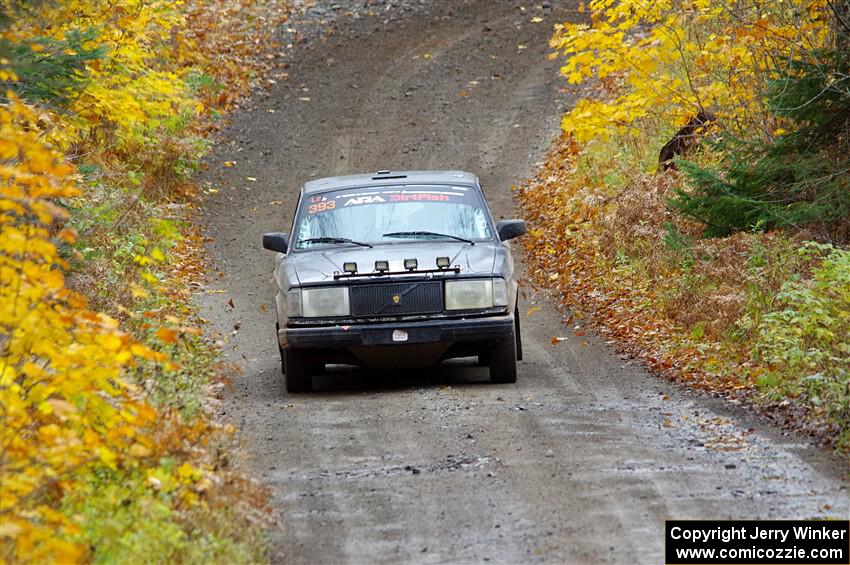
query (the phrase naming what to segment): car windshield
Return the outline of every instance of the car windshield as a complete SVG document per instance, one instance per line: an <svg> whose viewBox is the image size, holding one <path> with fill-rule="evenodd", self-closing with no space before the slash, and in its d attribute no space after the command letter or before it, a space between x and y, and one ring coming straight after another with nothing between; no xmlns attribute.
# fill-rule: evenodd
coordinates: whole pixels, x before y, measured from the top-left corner
<svg viewBox="0 0 850 565"><path fill-rule="evenodd" d="M487 211L477 190L468 187L450 186L408 186L398 186L348 189L328 192L303 198L298 216L295 249L301 249L350 244L367 244L400 242L414 239L471 241L492 239L492 230Z"/></svg>

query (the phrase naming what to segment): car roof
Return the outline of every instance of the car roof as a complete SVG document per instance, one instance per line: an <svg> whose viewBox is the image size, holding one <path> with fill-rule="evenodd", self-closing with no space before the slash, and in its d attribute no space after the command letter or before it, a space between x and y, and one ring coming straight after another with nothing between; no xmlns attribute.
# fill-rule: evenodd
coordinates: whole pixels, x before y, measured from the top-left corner
<svg viewBox="0 0 850 565"><path fill-rule="evenodd" d="M477 177L470 172L448 170L428 171L396 171L382 170L375 173L328 177L309 181L304 184L302 189L303 193L307 194L345 188L381 186L396 186L400 184L412 185L417 184L460 185L471 186L479 186Z"/></svg>

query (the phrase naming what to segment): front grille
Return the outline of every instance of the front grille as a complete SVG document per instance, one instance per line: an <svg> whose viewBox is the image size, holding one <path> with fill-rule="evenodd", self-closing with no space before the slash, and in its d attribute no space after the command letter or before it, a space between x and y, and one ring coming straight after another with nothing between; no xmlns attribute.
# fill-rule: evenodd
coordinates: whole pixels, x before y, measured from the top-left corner
<svg viewBox="0 0 850 565"><path fill-rule="evenodd" d="M351 285L350 290L351 314L356 317L401 315L435 313L443 312L442 282L432 282L382 284L374 285Z"/></svg>

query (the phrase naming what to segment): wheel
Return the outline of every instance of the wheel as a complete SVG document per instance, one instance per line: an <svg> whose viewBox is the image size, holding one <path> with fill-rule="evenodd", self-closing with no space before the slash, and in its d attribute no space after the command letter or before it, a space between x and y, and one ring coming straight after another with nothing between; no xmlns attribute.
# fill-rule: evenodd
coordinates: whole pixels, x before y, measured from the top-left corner
<svg viewBox="0 0 850 565"><path fill-rule="evenodd" d="M288 349L283 352L284 377L286 390L288 393L309 392L312 388L312 382L311 369L313 365L309 352L304 350L292 349Z"/></svg>
<svg viewBox="0 0 850 565"><path fill-rule="evenodd" d="M492 383L515 383L517 378L517 346L516 333L512 330L510 334L492 345L489 349L488 354L490 379Z"/></svg>
<svg viewBox="0 0 850 565"><path fill-rule="evenodd" d="M523 358L522 343L518 305L515 309L515 326L516 348L517 353L516 358L520 362Z"/></svg>

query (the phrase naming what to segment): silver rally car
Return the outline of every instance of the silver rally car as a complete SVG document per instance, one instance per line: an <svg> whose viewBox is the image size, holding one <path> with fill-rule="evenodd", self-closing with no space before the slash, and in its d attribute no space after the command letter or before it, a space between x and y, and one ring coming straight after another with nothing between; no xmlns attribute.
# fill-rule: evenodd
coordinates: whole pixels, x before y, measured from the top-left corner
<svg viewBox="0 0 850 565"><path fill-rule="evenodd" d="M311 391L313 375L321 373L327 364L351 364L374 368L428 366L450 358L477 356L481 365L487 365L492 383L516 382L517 360L522 356L513 259L507 241L527 232L523 220L493 221L477 176L461 171L380 171L374 174L333 177L307 182L301 190L291 233L271 233L263 235L263 247L275 252L277 334L287 392Z"/></svg>

